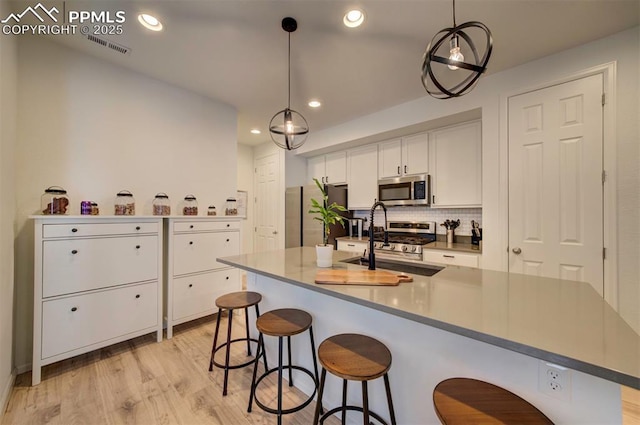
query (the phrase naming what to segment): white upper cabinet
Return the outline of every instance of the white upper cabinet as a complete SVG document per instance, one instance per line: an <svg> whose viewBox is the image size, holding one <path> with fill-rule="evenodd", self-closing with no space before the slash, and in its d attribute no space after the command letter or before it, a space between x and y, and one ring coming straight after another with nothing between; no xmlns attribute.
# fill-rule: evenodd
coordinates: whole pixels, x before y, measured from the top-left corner
<svg viewBox="0 0 640 425"><path fill-rule="evenodd" d="M364 209L369 209L373 204L377 198L378 178L377 172L378 158L378 146L375 144L353 149L348 151L347 157L348 206L349 210Z"/></svg>
<svg viewBox="0 0 640 425"><path fill-rule="evenodd" d="M337 185L347 183L346 151L341 151L315 157L309 158L307 164L307 179L309 183L312 183L314 178L318 179L321 183Z"/></svg>
<svg viewBox="0 0 640 425"><path fill-rule="evenodd" d="M481 121L477 121L430 132L430 169L432 189L432 208L465 207L482 207L482 160Z"/></svg>
<svg viewBox="0 0 640 425"><path fill-rule="evenodd" d="M379 156L378 169L380 178L387 178L418 174L424 174L428 172L428 160L429 154L428 133L421 133L415 135L407 136L400 139L390 140L379 144Z"/></svg>

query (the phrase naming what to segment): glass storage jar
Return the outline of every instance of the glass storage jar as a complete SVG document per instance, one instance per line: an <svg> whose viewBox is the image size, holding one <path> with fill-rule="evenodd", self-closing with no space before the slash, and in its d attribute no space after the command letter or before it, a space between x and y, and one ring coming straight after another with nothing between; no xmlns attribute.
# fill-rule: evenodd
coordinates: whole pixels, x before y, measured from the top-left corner
<svg viewBox="0 0 640 425"><path fill-rule="evenodd" d="M153 215L158 216L166 216L170 215L170 210L171 210L169 198L165 193L159 193L155 195L153 203Z"/></svg>
<svg viewBox="0 0 640 425"><path fill-rule="evenodd" d="M99 215L99 211L98 204L95 202L91 202L91 215Z"/></svg>
<svg viewBox="0 0 640 425"><path fill-rule="evenodd" d="M233 216L237 215L238 211L237 210L237 202L235 198L227 198L226 203L225 215L232 216Z"/></svg>
<svg viewBox="0 0 640 425"><path fill-rule="evenodd" d="M208 216L216 216L217 214L216 207L214 205L210 205L208 208L207 213Z"/></svg>
<svg viewBox="0 0 640 425"><path fill-rule="evenodd" d="M118 193L116 197L115 208L115 215L135 215L135 201L133 195L130 191L124 190Z"/></svg>
<svg viewBox="0 0 640 425"><path fill-rule="evenodd" d="M198 204L195 196L190 194L190 195L185 196L184 200L183 215L198 215Z"/></svg>
<svg viewBox="0 0 640 425"><path fill-rule="evenodd" d="M43 195L41 197L41 210L43 215L61 215L68 214L69 200L66 190L58 186L51 186L45 190Z"/></svg>

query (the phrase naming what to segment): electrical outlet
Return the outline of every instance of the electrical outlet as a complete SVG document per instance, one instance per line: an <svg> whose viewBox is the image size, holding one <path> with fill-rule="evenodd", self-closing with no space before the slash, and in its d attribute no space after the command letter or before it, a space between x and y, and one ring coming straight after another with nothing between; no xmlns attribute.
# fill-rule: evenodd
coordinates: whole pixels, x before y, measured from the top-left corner
<svg viewBox="0 0 640 425"><path fill-rule="evenodd" d="M539 391L552 397L567 401L571 401L571 370L567 368L540 360L539 365L539 381L538 383Z"/></svg>

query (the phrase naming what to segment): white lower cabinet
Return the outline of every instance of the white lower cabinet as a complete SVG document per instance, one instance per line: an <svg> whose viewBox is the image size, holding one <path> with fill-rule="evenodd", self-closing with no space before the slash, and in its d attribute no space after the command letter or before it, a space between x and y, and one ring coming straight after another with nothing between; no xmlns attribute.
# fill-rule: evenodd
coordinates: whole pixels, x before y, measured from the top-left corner
<svg viewBox="0 0 640 425"><path fill-rule="evenodd" d="M162 217L33 216L34 222L34 307L32 384L40 383L42 366L155 331L159 342L162 338Z"/></svg>
<svg viewBox="0 0 640 425"><path fill-rule="evenodd" d="M173 326L217 312L215 300L218 296L241 289L239 270L217 262L216 258L240 254L240 233L239 218L215 217L170 218L165 223L165 230L167 237L165 261L166 301L165 311L168 340L173 337Z"/></svg>
<svg viewBox="0 0 640 425"><path fill-rule="evenodd" d="M355 241L349 240L338 240L337 245L337 250L340 251L357 252L355 253L363 254L365 249L367 249L369 244L368 241L362 240Z"/></svg>
<svg viewBox="0 0 640 425"><path fill-rule="evenodd" d="M423 252L423 262L463 266L469 267L478 268L479 264L479 258L478 254L466 254L455 251L442 251L429 249L425 249Z"/></svg>

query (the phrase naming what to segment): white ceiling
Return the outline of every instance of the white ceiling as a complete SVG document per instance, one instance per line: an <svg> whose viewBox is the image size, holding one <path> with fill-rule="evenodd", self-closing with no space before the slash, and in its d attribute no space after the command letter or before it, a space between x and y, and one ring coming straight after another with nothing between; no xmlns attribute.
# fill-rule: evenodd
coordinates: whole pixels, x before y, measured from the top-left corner
<svg viewBox="0 0 640 425"><path fill-rule="evenodd" d="M253 145L269 140L267 128L271 117L287 105L287 33L281 29L281 19L289 15L298 21L298 30L292 34L292 107L305 115L313 132L395 105L427 95L419 79L424 49L436 32L452 25L451 0L206 0L106 1L93 0L83 2L67 1L64 7L89 10L126 10L124 34L104 37L109 40L131 48L131 54L125 56L88 41L80 35L51 38L87 53L229 104L238 110L238 142ZM493 31L494 47L487 73L493 73L638 25L640 18L640 2L636 0L457 0L456 5L457 23L475 20L483 22ZM358 6L365 11L367 19L361 28L347 29L342 23L343 14L352 6ZM156 34L141 27L135 18L140 11L153 14L163 22L164 30ZM323 106L314 110L306 105L311 98L321 99ZM249 134L252 128L262 129L262 135Z"/></svg>

